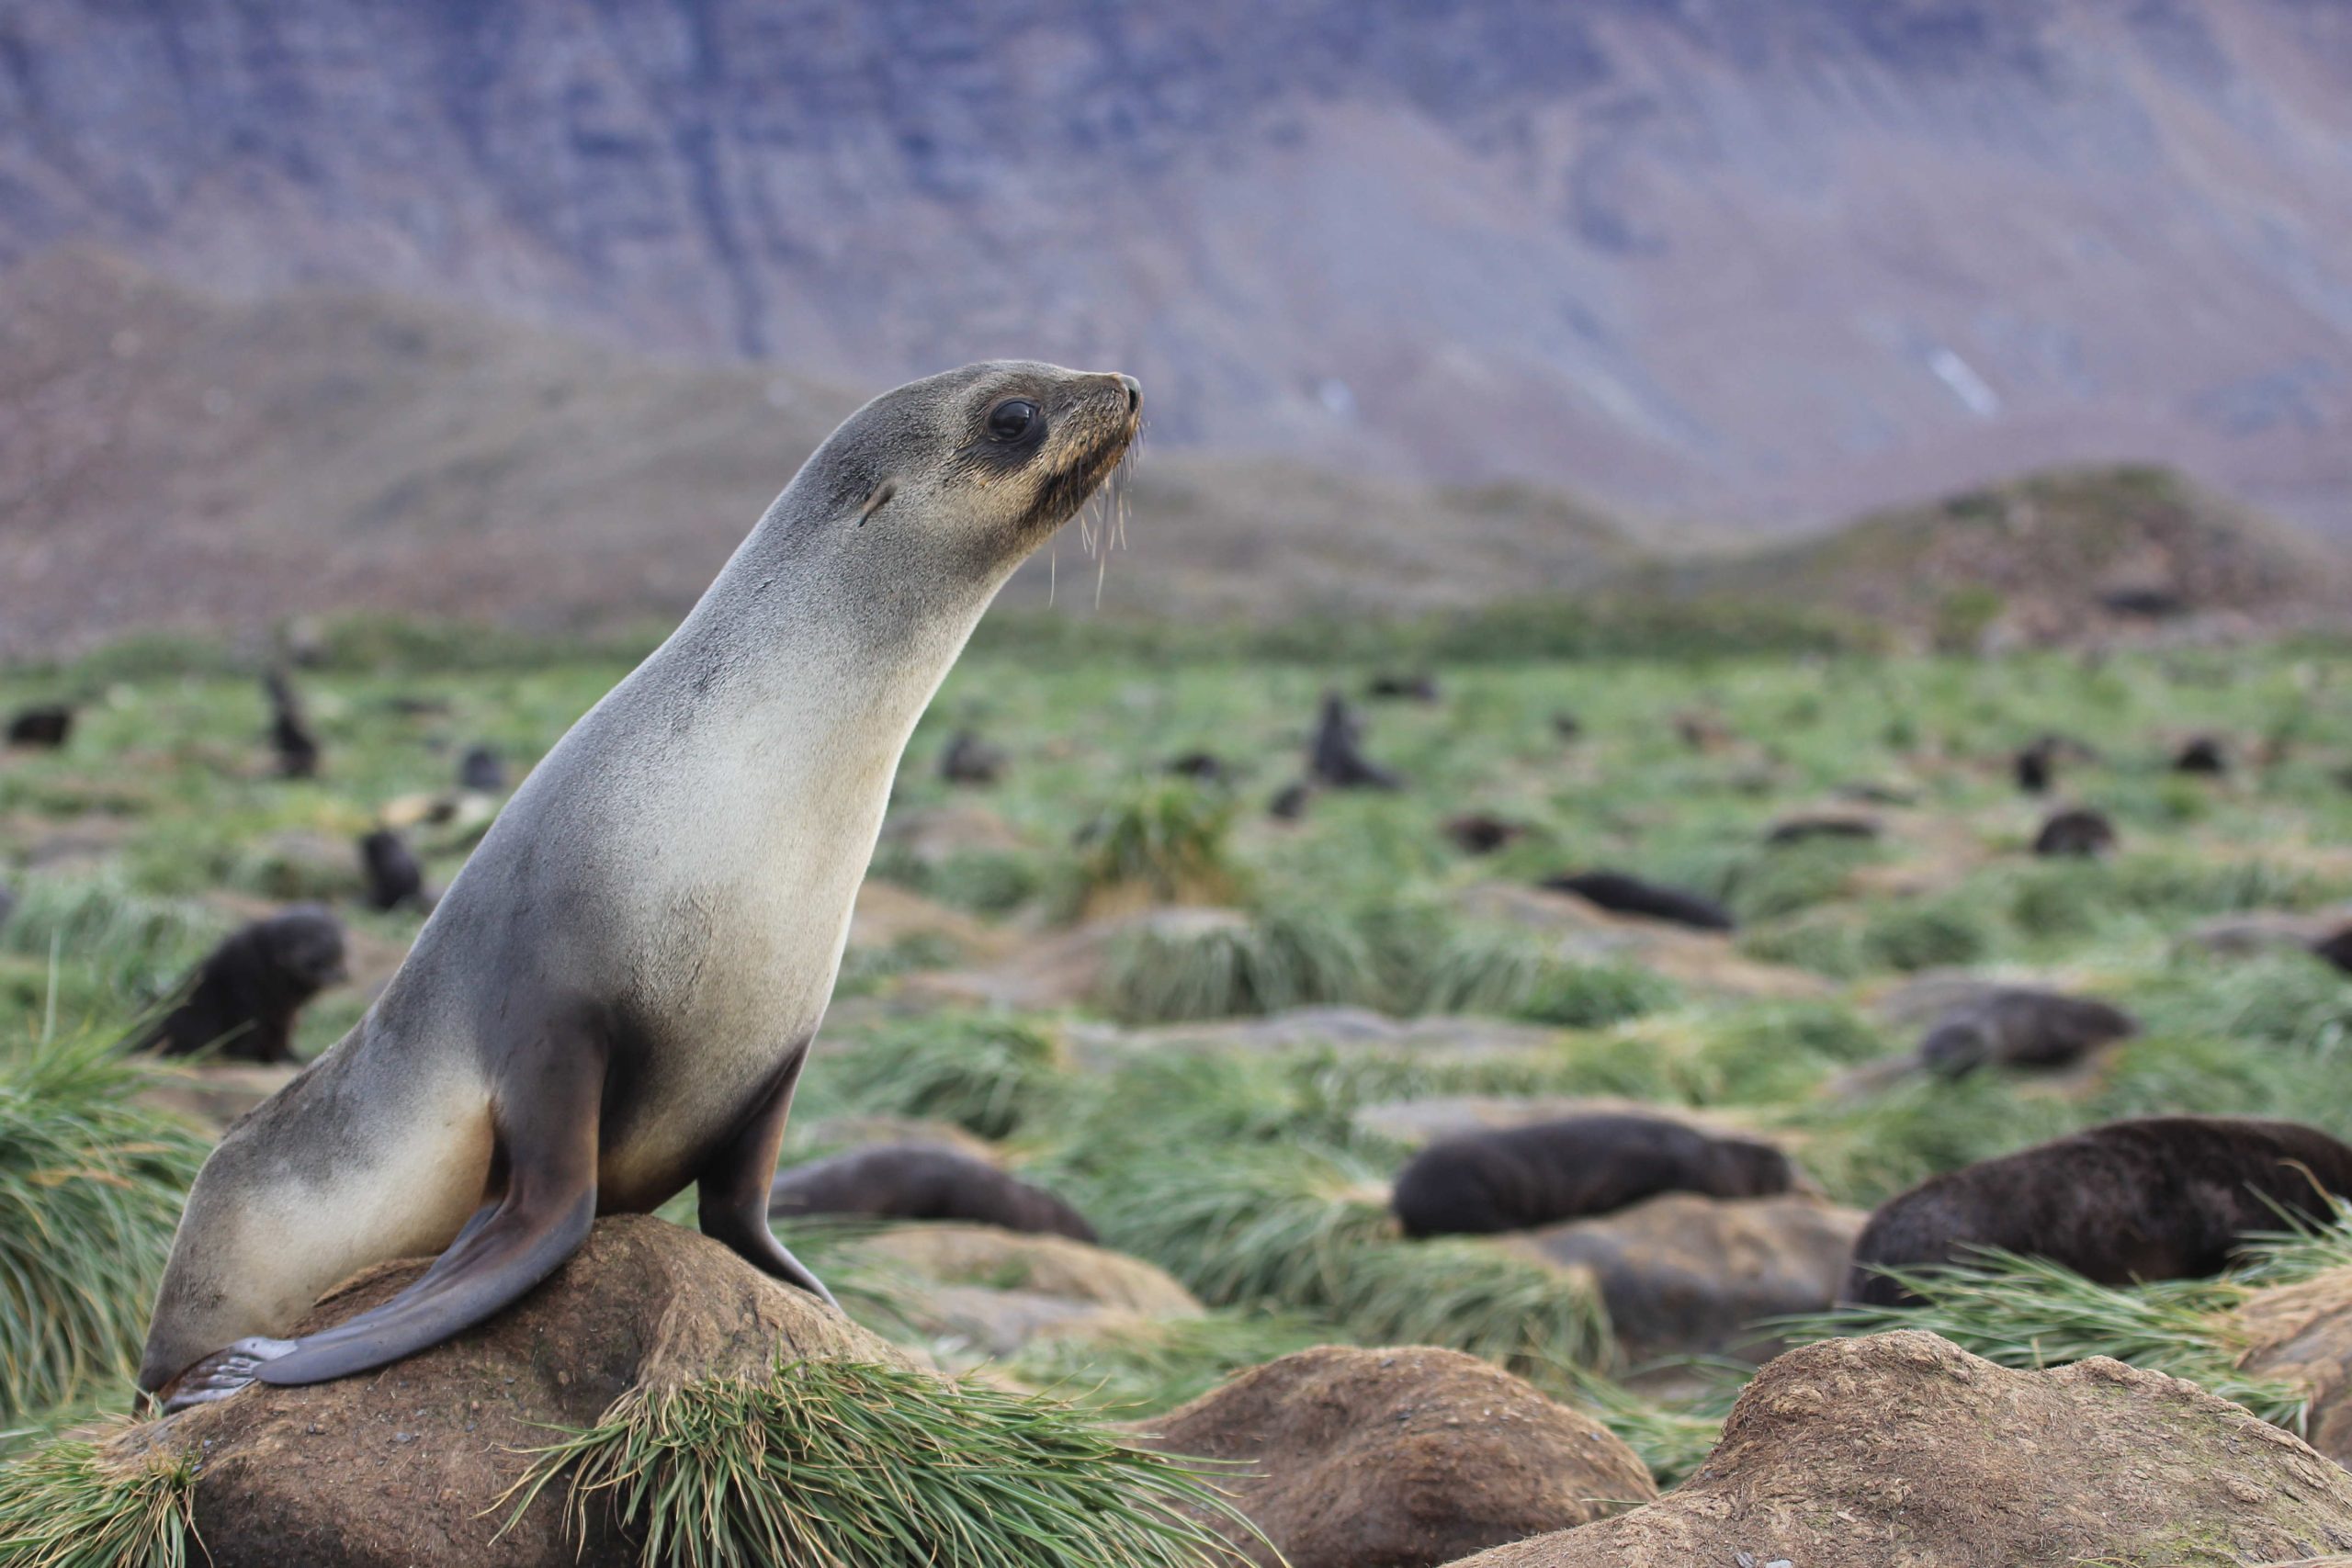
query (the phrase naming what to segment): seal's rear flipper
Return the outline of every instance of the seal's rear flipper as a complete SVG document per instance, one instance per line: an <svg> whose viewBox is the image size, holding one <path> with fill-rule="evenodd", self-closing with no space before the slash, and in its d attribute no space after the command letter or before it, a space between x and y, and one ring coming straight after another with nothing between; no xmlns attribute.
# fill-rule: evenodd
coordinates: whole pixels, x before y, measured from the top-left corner
<svg viewBox="0 0 2352 1568"><path fill-rule="evenodd" d="M161 1414L170 1414L196 1405L215 1402L249 1385L266 1362L289 1354L298 1342L249 1337L194 1363L152 1396L161 1406Z"/></svg>
<svg viewBox="0 0 2352 1568"><path fill-rule="evenodd" d="M549 1050L545 1070L519 1086L514 1099L493 1112L508 1177L503 1199L473 1217L429 1270L395 1297L334 1327L296 1340L287 1353L261 1364L253 1375L275 1386L322 1382L382 1366L443 1341L496 1314L546 1279L584 1243L595 1215L601 1063L561 1059Z"/></svg>

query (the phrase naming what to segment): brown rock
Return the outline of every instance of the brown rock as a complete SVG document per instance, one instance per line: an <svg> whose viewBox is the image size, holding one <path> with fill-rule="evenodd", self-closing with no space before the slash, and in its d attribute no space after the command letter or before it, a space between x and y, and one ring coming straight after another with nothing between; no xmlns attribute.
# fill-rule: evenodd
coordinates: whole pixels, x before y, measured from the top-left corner
<svg viewBox="0 0 2352 1568"><path fill-rule="evenodd" d="M307 1387L253 1389L136 1429L127 1439L201 1450L205 1464L196 1494L196 1523L214 1568L397 1568L420 1563L464 1563L469 1568L635 1568L638 1551L593 1507L584 1541L564 1535L561 1485L548 1489L504 1535L499 1496L528 1466L521 1451L548 1444L550 1426L587 1427L632 1386L669 1386L705 1376L763 1373L777 1354L909 1364L902 1354L831 1308L758 1272L713 1240L648 1216L601 1220L580 1252L519 1303L458 1337L377 1372ZM418 1258L369 1269L332 1292L300 1326L304 1333L330 1325L387 1299L417 1277L430 1261Z"/></svg>
<svg viewBox="0 0 2352 1568"><path fill-rule="evenodd" d="M2310 1398L2307 1435L2313 1447L2340 1464L2352 1465L2352 1268L2338 1268L2300 1282L2256 1292L2240 1306L2234 1315L2249 1344L2239 1363L2248 1373L2285 1381L2306 1391Z"/></svg>
<svg viewBox="0 0 2352 1568"><path fill-rule="evenodd" d="M887 1260L921 1277L943 1283L1012 1289L1161 1318L1201 1316L1203 1306L1187 1289L1159 1268L1142 1259L1056 1235L1016 1233L987 1225L929 1222L896 1227L857 1244L857 1250Z"/></svg>
<svg viewBox="0 0 2352 1568"><path fill-rule="evenodd" d="M1220 1483L1293 1568L1421 1568L1494 1545L1600 1519L1615 1506L1653 1498L1656 1485L1632 1450L1591 1418L1545 1398L1521 1381L1463 1353L1426 1348L1385 1349L1322 1346L1253 1369L1175 1412L1139 1426L1144 1447L1239 1463L1246 1468ZM1261 1568L1279 1562L1264 1542L1247 1541L1232 1537Z"/></svg>
<svg viewBox="0 0 2352 1568"><path fill-rule="evenodd" d="M2087 1562L2258 1562L2307 1558L2352 1547L2352 1477L2296 1438L2189 1383L2100 1357L2044 1373L2004 1370L1928 1333L1905 1332L1807 1345L1771 1362L1742 1395L1711 1459L1689 1483L1657 1503L1589 1527L1498 1548L1466 1560L1460 1568L1634 1568L1789 1562L1805 1568L2042 1568Z"/></svg>
<svg viewBox="0 0 2352 1568"><path fill-rule="evenodd" d="M1781 1314L1824 1310L1833 1303L1866 1214L1799 1194L1724 1201L1691 1193L1668 1193L1609 1214L1524 1233L1495 1243L1555 1266L1589 1270L1600 1282L1612 1324L1628 1356L1634 1360L1678 1353L1733 1354L1758 1359L1777 1352L1779 1343L1751 1329L1758 1320Z"/></svg>

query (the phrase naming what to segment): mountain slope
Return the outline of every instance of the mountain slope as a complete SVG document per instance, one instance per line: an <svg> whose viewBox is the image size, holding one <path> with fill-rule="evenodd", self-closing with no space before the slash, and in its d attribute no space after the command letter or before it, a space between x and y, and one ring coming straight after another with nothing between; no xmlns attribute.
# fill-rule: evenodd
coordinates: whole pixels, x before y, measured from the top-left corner
<svg viewBox="0 0 2352 1568"><path fill-rule="evenodd" d="M1017 353L1131 369L1152 386L1159 441L1413 479L1565 480L1624 507L1758 525L1807 522L2058 459L2159 457L2309 523L2352 531L2352 13L2330 0L1508 0L1383 8L1317 0L1158 7L1053 0L978 8L919 0L769 6L749 0L256 7L213 0L137 8L0 0L0 265L88 239L208 287L256 295L317 282L433 297L686 355L769 359L821 380L870 387L985 354Z"/></svg>

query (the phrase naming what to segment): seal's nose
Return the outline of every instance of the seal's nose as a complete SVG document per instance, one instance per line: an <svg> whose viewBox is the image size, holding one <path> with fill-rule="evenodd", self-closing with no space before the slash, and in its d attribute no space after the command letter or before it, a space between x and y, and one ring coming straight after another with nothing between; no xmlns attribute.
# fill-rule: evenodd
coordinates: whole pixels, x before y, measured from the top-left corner
<svg viewBox="0 0 2352 1568"><path fill-rule="evenodd" d="M1116 378L1125 389L1129 412L1134 413L1139 410L1142 400L1142 390L1139 381L1131 376L1121 374Z"/></svg>

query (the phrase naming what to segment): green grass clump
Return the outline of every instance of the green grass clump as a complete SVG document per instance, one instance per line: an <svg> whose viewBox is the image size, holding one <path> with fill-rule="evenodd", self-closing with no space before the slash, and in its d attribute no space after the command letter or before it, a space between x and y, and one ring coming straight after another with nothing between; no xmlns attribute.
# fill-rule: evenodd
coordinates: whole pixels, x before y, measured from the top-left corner
<svg viewBox="0 0 2352 1568"><path fill-rule="evenodd" d="M2304 1429L2309 1394L2290 1383L2246 1375L2236 1366L2247 1345L2232 1314L2251 1290L2238 1278L2163 1280L2124 1288L2097 1284L2060 1264L1986 1247L1973 1263L1880 1270L1921 1299L1912 1306L1849 1306L1781 1321L1781 1330L1796 1341L1914 1329L1933 1332L1999 1365L2035 1371L2100 1355L2188 1380L2246 1407L2272 1424L2299 1433Z"/></svg>
<svg viewBox="0 0 2352 1568"><path fill-rule="evenodd" d="M1205 1316L1123 1326L1117 1333L1097 1337L1057 1335L1036 1338L1003 1365L1012 1378L1107 1416L1133 1419L1164 1413L1200 1396L1240 1371L1335 1339L1335 1330L1295 1314L1251 1311L1213 1313Z"/></svg>
<svg viewBox="0 0 2352 1568"><path fill-rule="evenodd" d="M1996 938L1990 920L1981 909L1956 897L1912 900L1883 908L1865 922L1860 936L1863 954L1872 965L1909 972L1936 967L1964 965L1988 956Z"/></svg>
<svg viewBox="0 0 2352 1568"><path fill-rule="evenodd" d="M826 1052L821 1075L813 1075L809 1109L821 1112L847 1111L950 1121L984 1138L999 1139L1015 1133L1043 1102L1062 1091L1062 1076L1051 1040L1018 1023L983 1014L943 1013L892 1024L856 1044Z"/></svg>
<svg viewBox="0 0 2352 1568"><path fill-rule="evenodd" d="M1597 1364L1614 1352L1605 1311L1589 1280L1475 1241L1407 1242L1398 1235L1386 1210L1386 1185L1374 1168L1355 1156L1294 1145L1227 1149L1214 1160L1175 1158L1128 1167L1124 1179L1096 1183L1082 1205L1112 1246L1159 1263L1212 1306L1265 1306L1318 1315L1361 1344L1421 1343L1464 1350L1529 1372L1549 1366Z"/></svg>
<svg viewBox="0 0 2352 1568"><path fill-rule="evenodd" d="M187 1568L195 1534L192 1503L197 1464L192 1456L154 1452L129 1463L109 1456L97 1440L77 1437L51 1440L0 1465L0 1568Z"/></svg>
<svg viewBox="0 0 2352 1568"><path fill-rule="evenodd" d="M1555 957L1540 942L1518 932L1467 929L1450 933L1404 985L1410 993L1408 1011L1423 1013L1479 1013L1577 1029L1600 1029L1677 1005L1681 994L1671 981L1630 963L1575 963Z"/></svg>
<svg viewBox="0 0 2352 1568"><path fill-rule="evenodd" d="M1127 1446L1059 1402L876 1364L779 1359L765 1379L714 1379L624 1394L596 1424L537 1452L525 1478L507 1495L518 1512L569 1471L568 1499L575 1529L599 1500L645 1541L645 1561L692 1568L786 1562L818 1568L902 1568L906 1563L951 1561L977 1568L1180 1568L1245 1560L1181 1509L1204 1510L1239 1520L1196 1468Z"/></svg>
<svg viewBox="0 0 2352 1568"><path fill-rule="evenodd" d="M1271 912L1241 925L1207 921L1195 928L1146 928L1130 934L1112 955L1102 1000L1111 1014L1130 1024L1183 1021L1269 1013L1297 1007L1373 1000L1376 988L1371 961L1363 942L1344 920L1318 912L1297 910Z"/></svg>
<svg viewBox="0 0 2352 1568"><path fill-rule="evenodd" d="M1242 883L1228 849L1233 816L1233 801L1186 781L1157 778L1141 784L1099 815L1085 829L1079 877L1088 904L1128 898L1144 903L1223 904L1233 899Z"/></svg>
<svg viewBox="0 0 2352 1568"><path fill-rule="evenodd" d="M19 889L15 913L0 929L0 950L45 963L53 956L87 980L85 989L115 1013L143 1005L166 993L204 953L220 932L221 923L193 903L139 891L119 874L80 877L28 877Z"/></svg>
<svg viewBox="0 0 2352 1568"><path fill-rule="evenodd" d="M0 1421L66 1403L97 1381L122 1379L133 1371L147 1314L187 1190L206 1152L202 1142L177 1123L132 1102L146 1070L118 1056L105 1037L85 1033L0 1051Z"/></svg>

